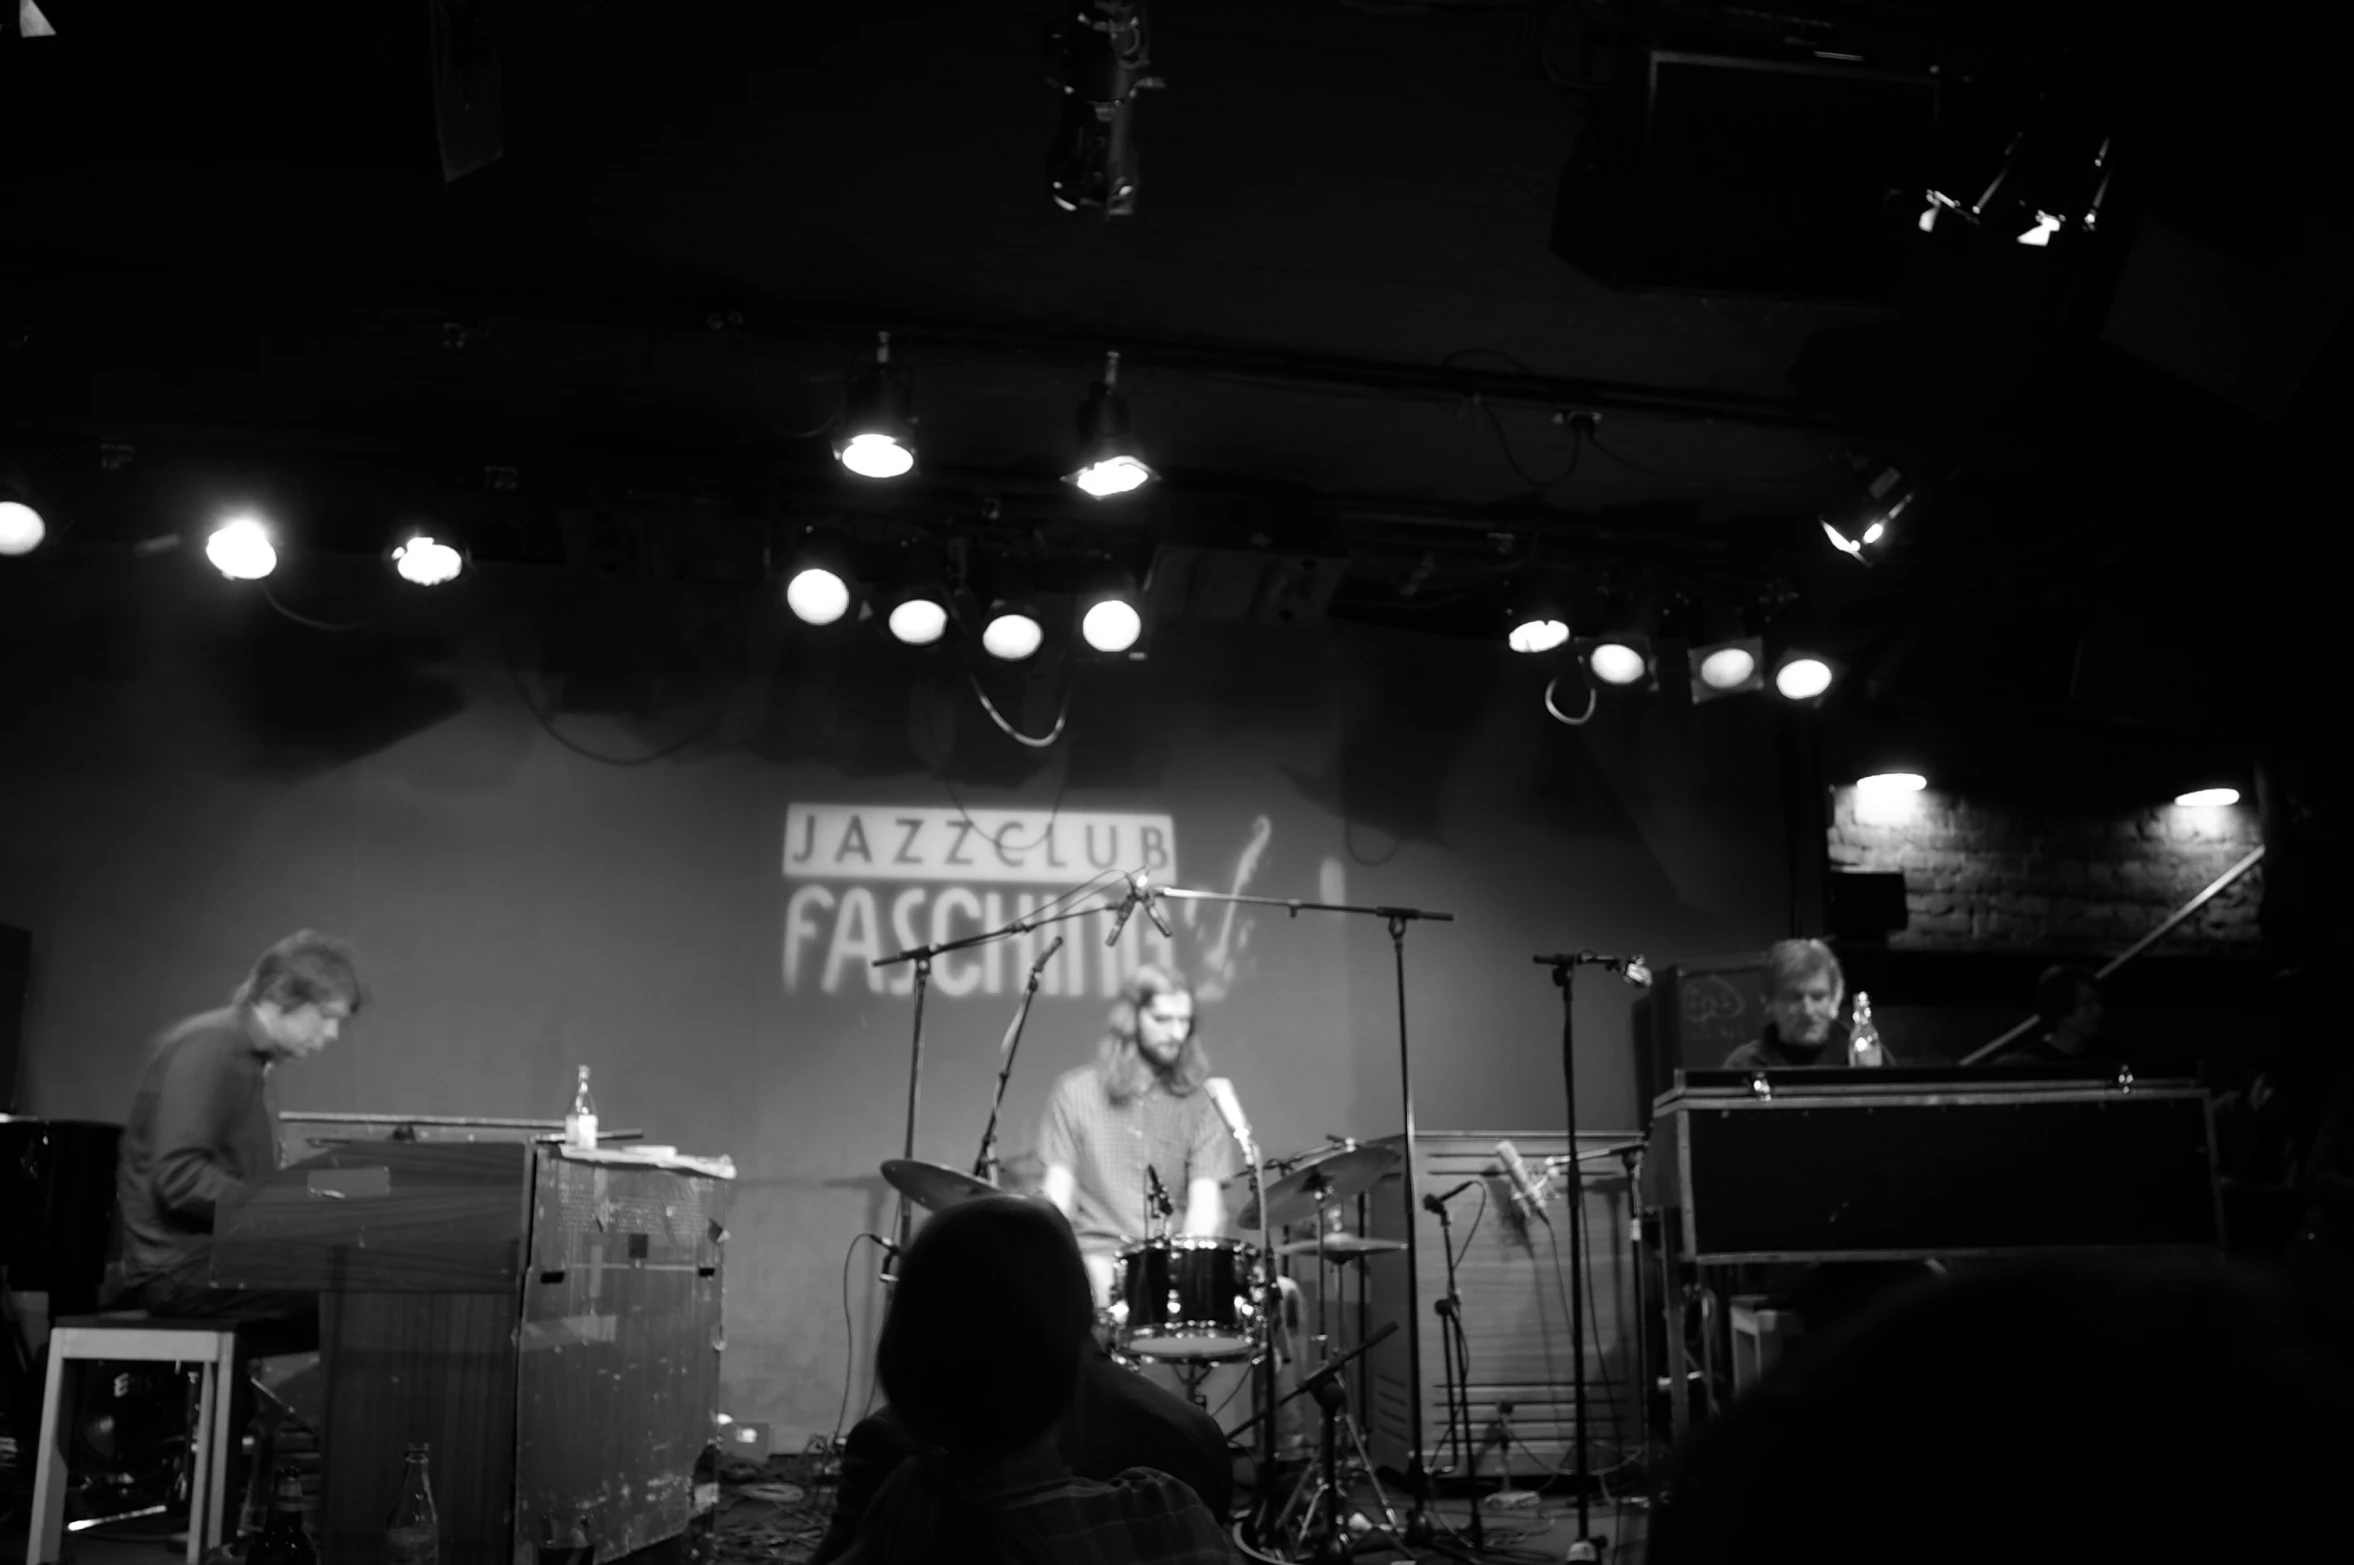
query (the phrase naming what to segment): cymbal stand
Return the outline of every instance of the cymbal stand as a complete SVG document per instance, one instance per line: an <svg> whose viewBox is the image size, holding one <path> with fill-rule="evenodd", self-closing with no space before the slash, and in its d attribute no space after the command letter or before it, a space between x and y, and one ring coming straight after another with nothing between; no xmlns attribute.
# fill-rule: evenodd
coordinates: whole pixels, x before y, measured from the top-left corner
<svg viewBox="0 0 2354 1565"><path fill-rule="evenodd" d="M1345 1561L1351 1554L1346 1497L1340 1482L1339 1439L1344 1432L1354 1454L1351 1465L1365 1472L1392 1539L1403 1537L1398 1517L1381 1485L1360 1428L1350 1411L1350 1395L1340 1375L1314 1377L1313 1395L1321 1412L1319 1464L1303 1475L1281 1514L1287 1516L1300 1507L1300 1529L1292 1558L1298 1559L1321 1514L1326 1522L1315 1557ZM1340 1263L1328 1258L1325 1246L1330 1186L1320 1178L1310 1180L1315 1206L1315 1251L1319 1287L1314 1338L1318 1372L1331 1367L1327 1309L1333 1271ZM1299 1506L1302 1494L1308 1495L1304 1508Z"/></svg>
<svg viewBox="0 0 2354 1565"><path fill-rule="evenodd" d="M1399 1072L1403 1116L1402 1211L1406 1240L1407 1298L1419 1298L1418 1194L1414 1150L1416 1127L1407 1008L1404 939L1409 924L1419 921L1453 922L1451 913L1402 906L1333 904L1172 888L1154 888L1154 895L1166 898L1281 908L1293 917L1311 911L1378 917L1385 921L1393 948L1398 1028ZM1413 1501L1404 1538L1410 1546L1428 1546L1439 1535L1428 1504L1429 1494L1420 1388L1423 1384L1419 1330L1407 1333L1408 1383L1413 1390L1405 1399L1408 1419L1408 1459L1404 1477Z"/></svg>

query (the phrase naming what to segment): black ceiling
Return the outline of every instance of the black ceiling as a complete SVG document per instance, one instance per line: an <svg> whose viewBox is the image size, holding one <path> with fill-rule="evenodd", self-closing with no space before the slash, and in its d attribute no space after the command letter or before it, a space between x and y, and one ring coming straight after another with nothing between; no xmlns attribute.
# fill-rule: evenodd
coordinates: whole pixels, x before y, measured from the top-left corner
<svg viewBox="0 0 2354 1565"><path fill-rule="evenodd" d="M2242 6L2193 35L2146 8L2009 5L1732 7L1163 0L1151 7L1158 91L1137 108L1144 188L1134 217L1069 218L1045 199L1047 4L445 4L500 42L503 157L444 184L426 121L424 6L42 4L57 38L0 42L8 238L0 263L0 473L37 484L88 548L199 523L207 497L257 487L322 545L358 546L401 511L473 518L483 554L590 564L565 516L652 516L736 543L665 546L671 572L752 569L778 522L825 516L1067 544L1265 546L1339 560L1330 613L1444 632L1485 633L1503 585L1533 561L1673 606L1727 589L1836 626L1874 698L1901 710L2092 710L2154 722L2212 722L2242 671L2219 652L2151 702L2100 670L2234 616L2280 623L2312 578L2281 566L2315 516L2309 475L2344 388L2331 282L2284 287L2306 230L2342 220L2345 174L2326 121L2336 40L2319 7ZM1559 177L1643 40L1777 59L1857 52L1898 70L1939 66L1950 110L1940 179L1974 182L2015 126L2058 119L2116 137L2118 180L2103 239L2064 254L1917 245L1884 306L1612 289L1549 248ZM2180 303L2185 316L2281 296L2264 329L2328 350L2266 419L2101 334L2146 218L2192 236L2239 267ZM885 496L836 473L819 438L874 331L892 330L923 421L920 478ZM1124 512L1090 512L1059 485L1075 408L1106 347L1120 348L1137 427L1171 485ZM1892 462L1927 485L1885 562L1868 571L1826 549L1812 519Z"/></svg>

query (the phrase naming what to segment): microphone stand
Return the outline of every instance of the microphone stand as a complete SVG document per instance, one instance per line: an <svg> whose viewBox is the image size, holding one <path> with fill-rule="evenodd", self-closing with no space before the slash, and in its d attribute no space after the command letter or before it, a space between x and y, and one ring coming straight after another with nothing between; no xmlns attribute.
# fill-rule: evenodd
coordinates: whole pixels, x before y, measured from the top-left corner
<svg viewBox="0 0 2354 1565"><path fill-rule="evenodd" d="M1022 1033L1043 972L1064 942L1059 935L1040 955L1031 967L1022 998L1003 1041L1001 1067L997 1077L990 1114L973 1170L974 1176L996 1185L998 1160L995 1151L996 1132L1003 1099Z"/></svg>
<svg viewBox="0 0 2354 1565"><path fill-rule="evenodd" d="M1569 1147L1570 1290L1575 1441L1576 1530L1566 1555L1569 1562L1597 1561L1599 1542L1591 1534L1589 1443L1585 1342L1585 1264L1583 1164L1577 1153L1577 1122L1574 1038L1574 974L1579 965L1611 966L1636 987L1648 986L1648 977L1639 957L1629 962L1589 950L1571 954L1533 957L1537 964L1549 967L1563 1000L1562 1053Z"/></svg>
<svg viewBox="0 0 2354 1565"><path fill-rule="evenodd" d="M1389 905L1353 905L1154 887L1149 895L1176 899L1279 908L1295 919L1303 910L1376 917L1385 921L1393 946L1398 1025L1399 1072L1403 1113L1402 1186L1408 1301L1419 1299L1418 1197L1415 1164L1416 1130L1407 1007L1404 938L1409 924L1418 921L1453 922L1452 913ZM1408 1419L1408 1461L1404 1477L1413 1502L1407 1519L1406 1541L1409 1546L1429 1546L1439 1535L1428 1504L1429 1480L1424 1456L1423 1381L1420 1329L1407 1333L1408 1383L1405 1397ZM1265 1202L1260 1202L1264 1227Z"/></svg>
<svg viewBox="0 0 2354 1565"><path fill-rule="evenodd" d="M1475 1554L1485 1553L1484 1528L1476 1468L1481 1449L1473 1442L1469 1462L1465 1463L1464 1448L1470 1437L1468 1427L1470 1415L1468 1339L1462 1324L1462 1301L1458 1289L1455 1252L1451 1240L1451 1219L1447 1203L1437 1196L1425 1198L1441 1224L1442 1251L1446 1265L1446 1294L1432 1306L1441 1319L1441 1342L1445 1363L1450 1441L1455 1463L1467 1478L1471 1501L1471 1548Z"/></svg>
<svg viewBox="0 0 2354 1565"><path fill-rule="evenodd" d="M952 940L907 949L869 962L871 968L882 969L905 963L914 963L914 1001L907 1106L902 1158L914 1160L924 1039L923 1020L932 963L937 957L1030 932L1049 924L1119 909L1128 904L1124 901L1065 909L1049 914L1017 919L1000 928ZM902 1250L910 1240L913 1207L904 1193L900 1195L895 1226L896 1242Z"/></svg>

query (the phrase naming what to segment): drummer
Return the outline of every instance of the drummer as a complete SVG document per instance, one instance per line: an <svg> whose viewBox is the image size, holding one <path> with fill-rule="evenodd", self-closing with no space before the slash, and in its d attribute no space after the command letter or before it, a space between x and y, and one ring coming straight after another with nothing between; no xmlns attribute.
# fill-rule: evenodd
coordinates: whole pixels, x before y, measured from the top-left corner
<svg viewBox="0 0 2354 1565"><path fill-rule="evenodd" d="M1221 1187L1240 1168L1240 1152L1202 1088L1211 1067L1196 1030L1195 999L1189 982L1176 970L1150 965L1138 968L1123 985L1092 1063L1063 1073L1049 1094L1037 1146L1045 1168L1043 1192L1071 1220L1100 1308L1111 1303L1118 1252L1161 1231L1155 1191L1164 1191L1179 1235L1215 1236L1226 1222Z"/></svg>

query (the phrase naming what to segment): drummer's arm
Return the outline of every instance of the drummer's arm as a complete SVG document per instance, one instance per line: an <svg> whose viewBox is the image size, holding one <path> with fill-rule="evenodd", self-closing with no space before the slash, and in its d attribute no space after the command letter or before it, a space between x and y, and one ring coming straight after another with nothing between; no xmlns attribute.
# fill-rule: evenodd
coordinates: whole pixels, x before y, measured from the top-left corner
<svg viewBox="0 0 2354 1565"><path fill-rule="evenodd" d="M1075 1173L1069 1165L1051 1162L1045 1169L1042 1194L1068 1218L1074 1215Z"/></svg>
<svg viewBox="0 0 2354 1565"><path fill-rule="evenodd" d="M1186 1236L1215 1236L1224 1228L1226 1216L1222 1185L1216 1178L1197 1177L1189 1183L1183 1231Z"/></svg>

